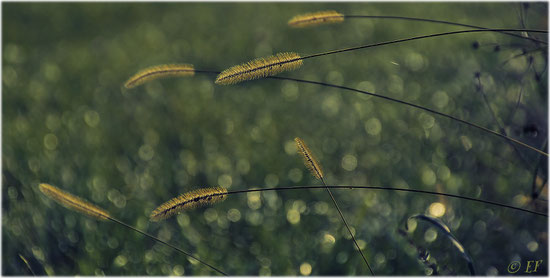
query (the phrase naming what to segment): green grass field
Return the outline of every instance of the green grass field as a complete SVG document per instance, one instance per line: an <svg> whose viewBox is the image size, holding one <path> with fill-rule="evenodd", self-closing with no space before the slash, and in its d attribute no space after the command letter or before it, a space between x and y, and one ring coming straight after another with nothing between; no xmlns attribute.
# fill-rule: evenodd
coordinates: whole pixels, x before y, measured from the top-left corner
<svg viewBox="0 0 550 278"><path fill-rule="evenodd" d="M100 275L218 275L214 271L189 258L120 225L91 218L60 206L41 193L38 184L49 183L106 209L117 218L189 252L229 274L249 276L290 275L371 275L325 190L293 190L231 195L219 204L187 211L160 222L149 222L151 212L167 200L194 189L219 186L232 190L274 187L323 185L308 172L296 150L294 137L303 138L322 166L327 184L394 187L440 192L493 201L547 214L548 157L497 136L441 116L384 99L332 87L274 79L260 79L232 85L215 85L216 74L197 73L192 77L154 80L131 90L122 87L128 78L143 68L161 64L188 63L201 70L220 71L256 58L291 51L304 56L321 52L436 33L473 29L426 22L384 19L348 18L343 23L291 29L286 22L297 14L333 9L346 15L385 15L435 19L493 28L548 30L548 3L436 3L327 3L227 3L56 3L2 3L2 13L2 275L10 275ZM493 31L435 37L306 59L300 68L277 76L328 83L358 89L423 106L487 128L547 152L548 130L548 50L546 33L516 32L522 39ZM445 223L473 260L477 275L548 274L548 217L482 203L419 193L361 189L332 190L375 275L470 275L465 259L444 233L426 221L406 220L417 213L433 216ZM533 261L543 261L533 273ZM410 231L401 235L408 221Z"/></svg>

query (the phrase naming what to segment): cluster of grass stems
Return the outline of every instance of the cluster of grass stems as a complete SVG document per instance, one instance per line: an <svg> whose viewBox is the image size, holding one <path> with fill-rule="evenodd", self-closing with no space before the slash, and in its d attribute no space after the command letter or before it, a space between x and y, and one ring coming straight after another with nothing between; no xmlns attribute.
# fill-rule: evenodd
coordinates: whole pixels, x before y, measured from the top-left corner
<svg viewBox="0 0 550 278"><path fill-rule="evenodd" d="M269 57L259 58L244 64L234 66L224 71L201 69L196 69L190 64L157 65L140 71L130 78L124 85L124 90L134 88L158 78L191 76L197 74L217 74L216 84L229 85L260 78L268 78L278 80L284 80L328 87L364 94L431 113L466 125L506 140L520 153L516 146L521 146L527 150L537 152L542 160L548 158L547 152L510 137L503 132L494 131L475 123L416 104L374 93L349 87L322 82L285 77L273 76L279 73L296 69L302 66L304 60L328 55L425 39L472 33L492 32L529 41L541 48L547 47L547 42L531 36L520 35L516 32L539 33L547 34L547 30L500 28L487 28L473 25L429 19L394 16L345 15L334 11L326 11L295 16L289 22L289 26L298 28L330 23L340 23L347 19L383 19L417 21L466 27L473 29L432 34L346 48L303 56L293 52L280 53ZM443 196L505 208L548 218L546 213L531 210L493 201L447 193L404 188L351 185L331 185L327 183L321 166L303 140L295 138L296 147L313 176L321 181L322 185L261 188L230 191L220 187L205 188L185 193L164 203L150 214L150 221L161 221L182 211L201 206L210 205L223 200L230 195L253 192L325 189L330 197L357 250L371 274L375 275L367 258L359 246L351 229L331 190L339 190L354 189L396 191ZM167 246L188 257L192 258L221 275L228 275L224 271L171 244L119 220L106 211L86 201L48 184L40 184L39 188L47 196L68 208L100 220L110 221L130 229ZM427 221L445 233L467 260L471 275L475 274L472 260L447 226L439 220L423 215L418 215L411 217Z"/></svg>

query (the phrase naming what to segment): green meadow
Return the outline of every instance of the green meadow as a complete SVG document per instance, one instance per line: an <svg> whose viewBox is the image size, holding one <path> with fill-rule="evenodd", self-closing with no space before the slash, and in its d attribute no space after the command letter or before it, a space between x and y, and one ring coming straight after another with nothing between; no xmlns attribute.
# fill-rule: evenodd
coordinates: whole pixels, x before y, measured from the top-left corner
<svg viewBox="0 0 550 278"><path fill-rule="evenodd" d="M128 3L124 2L76 3L2 2L2 275L95 276L144 276L219 275L216 271L161 243L111 221L103 221L61 206L40 191L39 183L50 184L108 211L114 218L169 243L233 276L377 276L471 275L548 275L548 4L543 2L476 2L456 3L312 2ZM215 84L216 73L261 57L292 51L303 57L329 51L460 30L477 30L363 48L304 59L301 67L280 73L273 78L261 78L230 85ZM168 200L197 189L219 186L229 191L310 186L314 188L260 191L229 194L223 202L182 210L163 221L151 222L150 213ZM148 67L169 64L193 64L194 76L152 79L131 89L123 86L131 76ZM286 24L296 15L329 10L344 14L343 22L298 28ZM294 142L297 136L305 142L323 173L323 182L310 173ZM347 17L353 15L412 17L518 31L482 31L478 28L399 18ZM348 224L349 231L323 185L362 186L407 189L334 188L330 190ZM357 243L373 273L356 248ZM460 199L443 193L476 199Z"/></svg>

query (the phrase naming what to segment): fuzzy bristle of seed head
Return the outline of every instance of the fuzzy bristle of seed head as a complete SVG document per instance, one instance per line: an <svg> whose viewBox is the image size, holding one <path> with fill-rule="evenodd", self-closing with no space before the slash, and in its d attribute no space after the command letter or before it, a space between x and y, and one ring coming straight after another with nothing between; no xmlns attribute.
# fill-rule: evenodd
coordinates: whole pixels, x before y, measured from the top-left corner
<svg viewBox="0 0 550 278"><path fill-rule="evenodd" d="M216 84L227 85L234 84L245 81L252 80L275 75L282 72L294 70L300 67L303 63L302 58L297 53L287 52L285 53L279 53L272 56L259 58L240 65L234 66L221 72L217 77L215 82Z"/></svg>
<svg viewBox="0 0 550 278"><path fill-rule="evenodd" d="M316 12L298 15L289 20L288 25L292 27L298 28L314 26L321 24L340 23L344 21L344 15L335 11L319 11L321 12Z"/></svg>
<svg viewBox="0 0 550 278"><path fill-rule="evenodd" d="M320 165L308 147L302 139L296 136L295 141L298 153L301 155L304 160L304 163L306 166L311 172L313 176L320 180L324 179L323 178L323 173L322 169Z"/></svg>
<svg viewBox="0 0 550 278"><path fill-rule="evenodd" d="M187 64L168 64L164 65L159 65L146 68L140 71L134 75L125 82L124 87L128 89L136 87L148 82L159 78L176 77L193 76L195 72L193 65Z"/></svg>
<svg viewBox="0 0 550 278"><path fill-rule="evenodd" d="M227 196L227 189L220 187L212 187L210 188L206 188L194 190L183 194L177 197L173 198L156 208L150 215L150 221L156 222L170 217L182 211L212 204L223 201Z"/></svg>
<svg viewBox="0 0 550 278"><path fill-rule="evenodd" d="M82 199L49 184L41 183L39 186L40 191L45 195L53 200L69 209L73 210L92 217L102 220L106 220L110 218L110 214L106 211Z"/></svg>

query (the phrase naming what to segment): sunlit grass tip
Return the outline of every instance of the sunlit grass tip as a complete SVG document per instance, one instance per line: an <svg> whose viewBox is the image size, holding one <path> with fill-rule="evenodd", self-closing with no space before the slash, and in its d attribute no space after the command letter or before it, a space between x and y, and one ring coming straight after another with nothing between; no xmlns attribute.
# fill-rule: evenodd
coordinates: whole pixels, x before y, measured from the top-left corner
<svg viewBox="0 0 550 278"><path fill-rule="evenodd" d="M67 208L81 213L101 220L106 220L111 217L109 213L102 209L82 199L49 184L41 183L39 186L40 191L48 197Z"/></svg>
<svg viewBox="0 0 550 278"><path fill-rule="evenodd" d="M335 11L321 11L317 12L309 13L294 16L293 18L288 21L288 25L292 27L298 28L314 26L321 24L340 23L344 21L344 15Z"/></svg>
<svg viewBox="0 0 550 278"><path fill-rule="evenodd" d="M182 211L194 208L213 204L224 200L227 196L227 189L220 187L214 187L210 188L206 188L194 190L183 194L164 203L158 207L151 213L150 218L151 221L156 222L170 217Z"/></svg>
<svg viewBox="0 0 550 278"><path fill-rule="evenodd" d="M136 87L141 85L145 83L159 78L176 77L193 76L195 72L193 65L189 64L167 64L165 65L159 65L146 68L140 71L134 75L125 82L124 87L128 89Z"/></svg>
<svg viewBox="0 0 550 278"><path fill-rule="evenodd" d="M259 58L240 65L234 66L221 72L214 83L224 85L235 84L244 81L262 78L275 75L282 72L296 69L300 67L303 62L301 57L297 53L289 52L284 53L279 53L272 56Z"/></svg>
<svg viewBox="0 0 550 278"><path fill-rule="evenodd" d="M310 169L311 172L313 176L320 180L322 180L324 176L323 173L322 169L320 165L308 147L302 139L298 137L294 138L296 145L298 153L303 157L304 161L304 163L308 169Z"/></svg>

